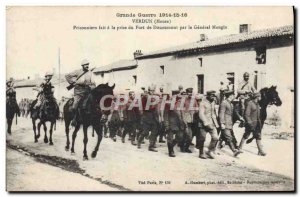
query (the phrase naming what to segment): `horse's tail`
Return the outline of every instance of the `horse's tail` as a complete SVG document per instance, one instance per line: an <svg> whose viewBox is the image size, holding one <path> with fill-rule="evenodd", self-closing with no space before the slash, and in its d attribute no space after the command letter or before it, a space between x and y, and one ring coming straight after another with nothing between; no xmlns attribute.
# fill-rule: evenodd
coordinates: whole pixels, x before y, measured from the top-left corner
<svg viewBox="0 0 300 197"><path fill-rule="evenodd" d="M16 126L17 124L17 120L18 114L16 112Z"/></svg>
<svg viewBox="0 0 300 197"><path fill-rule="evenodd" d="M54 131L56 131L56 121L55 119L54 126Z"/></svg>

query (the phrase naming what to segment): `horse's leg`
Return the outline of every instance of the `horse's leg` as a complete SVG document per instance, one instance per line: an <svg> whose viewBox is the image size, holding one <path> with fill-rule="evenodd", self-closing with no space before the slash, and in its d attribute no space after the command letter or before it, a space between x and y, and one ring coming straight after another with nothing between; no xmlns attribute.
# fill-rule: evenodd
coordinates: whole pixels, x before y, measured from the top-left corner
<svg viewBox="0 0 300 197"><path fill-rule="evenodd" d="M97 143L94 150L91 155L93 159L94 158L95 158L97 154L97 152L99 148L100 144L102 140L102 130L103 126L102 128L99 124L97 124L93 125L93 126L96 131L98 139L97 138Z"/></svg>
<svg viewBox="0 0 300 197"><path fill-rule="evenodd" d="M38 130L38 134L36 135L36 139L39 139L40 135L40 128L42 124L42 122L40 121L37 126Z"/></svg>
<svg viewBox="0 0 300 197"><path fill-rule="evenodd" d="M32 118L32 122L34 134L34 142L37 143L38 141L38 139L36 133L36 119Z"/></svg>
<svg viewBox="0 0 300 197"><path fill-rule="evenodd" d="M13 119L9 118L7 120L7 131L10 135L11 133L12 120Z"/></svg>
<svg viewBox="0 0 300 197"><path fill-rule="evenodd" d="M80 126L81 125L77 124L73 132L72 137L72 142L71 153L75 153L74 150L75 138L76 140L77 133L79 130Z"/></svg>
<svg viewBox="0 0 300 197"><path fill-rule="evenodd" d="M50 135L49 141L50 141L49 145L53 145L52 136L53 131L53 127L55 123L55 119L54 121L51 121L50 129L49 134L50 132L49 136Z"/></svg>
<svg viewBox="0 0 300 197"><path fill-rule="evenodd" d="M46 123L41 121L43 125L45 135L44 136L44 143L48 143L47 130Z"/></svg>
<svg viewBox="0 0 300 197"><path fill-rule="evenodd" d="M67 139L66 146L65 145L65 150L68 151L69 149L70 142L69 139L69 130L70 120L65 120L65 131Z"/></svg>
<svg viewBox="0 0 300 197"><path fill-rule="evenodd" d="M83 141L84 145L84 149L83 153L84 155L83 156L83 160L88 160L87 152L86 148L87 149L86 147L88 142L88 137L87 132L88 126L87 125L83 125L83 130L84 136Z"/></svg>

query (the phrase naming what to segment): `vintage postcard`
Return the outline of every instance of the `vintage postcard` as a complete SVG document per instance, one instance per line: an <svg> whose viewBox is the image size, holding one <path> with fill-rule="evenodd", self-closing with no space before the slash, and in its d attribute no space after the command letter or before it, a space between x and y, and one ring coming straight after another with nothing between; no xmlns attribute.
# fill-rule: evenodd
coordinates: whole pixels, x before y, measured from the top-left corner
<svg viewBox="0 0 300 197"><path fill-rule="evenodd" d="M7 45L6 84L6 191L11 192L34 191L80 191L113 192L180 191L191 192L280 191L295 192L295 124L294 93L295 87L294 58L294 7L170 7L56 6L51 7L31 6L6 6L6 41Z"/></svg>

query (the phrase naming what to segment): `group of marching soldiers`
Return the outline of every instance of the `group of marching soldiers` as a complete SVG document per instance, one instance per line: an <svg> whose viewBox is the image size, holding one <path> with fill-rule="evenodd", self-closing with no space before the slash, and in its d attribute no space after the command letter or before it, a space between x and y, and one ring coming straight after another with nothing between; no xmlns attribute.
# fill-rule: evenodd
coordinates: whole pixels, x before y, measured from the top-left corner
<svg viewBox="0 0 300 197"><path fill-rule="evenodd" d="M30 106L33 101L32 99L24 98L23 97L19 103L19 106L21 114L21 116L26 117L29 115L30 111Z"/></svg>
<svg viewBox="0 0 300 197"><path fill-rule="evenodd" d="M121 134L123 144L128 133L132 144L141 149L145 138L149 138L149 151L157 152L157 142L164 143L163 137L166 137L169 154L170 157L175 157L174 146L178 144L181 152L191 153L190 147L192 144L193 137L196 137L196 148L199 149L199 157L203 159L210 158L214 159L216 155L215 152L218 141L221 148L224 140L232 151L234 156L239 155L247 138L253 133L257 142L258 150L258 154L262 156L266 155L262 148L261 141L261 130L258 102L260 98L260 94L256 92L254 88L247 82L238 90L238 94L236 97L233 90L221 90L220 93L223 98L219 98L219 102L217 107L216 91L207 91L204 98L198 98L194 105L195 109L199 110L171 110L167 104L163 111L160 107L160 103L145 110L144 105L148 95L158 95L161 99L164 94L162 87L158 93L155 92L155 86L150 86L147 92L143 87L144 93L141 95L143 107L143 111L138 108L130 108L131 104L135 99L135 92L129 91L129 101L123 108L116 110L112 110L107 125L110 132L110 137L116 142L116 135L120 129L124 131ZM181 85L177 91L173 91L172 96L176 95L176 101L175 106L180 104L183 97L185 97L183 108L189 109L193 92L193 88L188 88L184 91ZM245 125L245 133L238 147L233 130L233 125L236 120L240 121L240 125ZM207 133L209 133L211 137L207 152L203 151ZM247 78L248 73L245 73L244 78ZM248 87L251 91L247 91Z"/></svg>
<svg viewBox="0 0 300 197"><path fill-rule="evenodd" d="M209 158L214 159L216 156L215 152L218 141L221 148L224 141L232 151L234 156L239 155L242 151L243 146L246 140L252 133L256 140L258 149L258 154L264 156L267 154L262 150L261 137L261 133L260 110L258 102L261 96L249 82L249 73L244 73L244 79L239 85L236 97L233 90L229 88L221 88L218 93L219 99L216 99L216 92L212 90L206 92L205 97L199 98L194 103L196 110L172 110L167 104L164 110L160 110L160 103L151 106L146 111L144 108L147 97L151 95L158 95L160 99L166 94L161 86L157 94L155 85L148 86L148 89L142 88L143 92L141 96L142 99L143 111L136 106L129 110L130 103L134 101L136 96L134 91L129 91L129 102L122 108L116 110L112 109L109 117L107 123L103 126L105 131L109 129L110 136L115 142L117 133L121 132L122 143L125 143L125 138L128 133L132 144L140 149L145 143L145 138L149 140L148 151L157 152L157 141L160 143L165 143L164 138L166 138L169 155L171 157L175 157L174 146L178 144L181 152L191 153L190 146L193 145L192 140L196 136L196 148L199 149L199 157L203 159ZM70 85L74 88L74 97L73 108L75 115L79 103L90 91L95 85L92 76L92 71L89 67L89 60L83 60L81 64L82 69L66 75L66 79ZM52 74L46 72L45 80L39 87L39 98L35 108L42 105L44 99L53 98L53 87L51 83ZM176 101L175 105L181 104L181 99L185 96L184 107L188 108L193 94L193 88L186 88L185 91L180 84L177 91L172 91L172 96L176 96ZM245 125L245 132L238 146L234 135L233 126L236 120L240 121L241 125ZM212 137L208 147L208 151L204 152L204 145L207 133ZM76 118L75 116L71 124L76 125Z"/></svg>

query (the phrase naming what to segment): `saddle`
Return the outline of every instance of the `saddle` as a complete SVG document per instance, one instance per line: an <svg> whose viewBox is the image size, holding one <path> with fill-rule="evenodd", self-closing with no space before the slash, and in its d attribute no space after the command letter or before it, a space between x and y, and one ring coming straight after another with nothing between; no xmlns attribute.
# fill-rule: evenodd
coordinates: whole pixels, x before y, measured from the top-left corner
<svg viewBox="0 0 300 197"><path fill-rule="evenodd" d="M78 105L78 109L79 107L80 109L85 111L87 113L91 113L92 111L91 106L91 102L90 104L92 96L90 93L89 95L87 95L80 100Z"/></svg>
<svg viewBox="0 0 300 197"><path fill-rule="evenodd" d="M40 115L45 114L49 115L50 114L54 115L58 117L59 115L59 108L57 103L55 99L56 98L48 98L42 101L39 111L40 109Z"/></svg>

